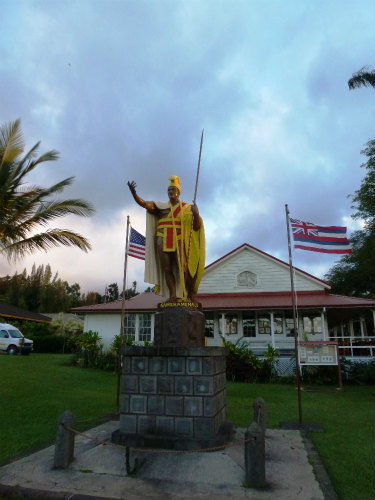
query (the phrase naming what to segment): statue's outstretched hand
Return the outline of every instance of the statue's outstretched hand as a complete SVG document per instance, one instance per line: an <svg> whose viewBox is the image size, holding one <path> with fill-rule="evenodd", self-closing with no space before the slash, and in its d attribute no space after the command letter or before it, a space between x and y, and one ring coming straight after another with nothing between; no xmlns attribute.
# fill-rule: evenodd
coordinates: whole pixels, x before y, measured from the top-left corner
<svg viewBox="0 0 375 500"><path fill-rule="evenodd" d="M136 185L135 181L128 181L127 183L130 190L133 195L133 197L136 193Z"/></svg>

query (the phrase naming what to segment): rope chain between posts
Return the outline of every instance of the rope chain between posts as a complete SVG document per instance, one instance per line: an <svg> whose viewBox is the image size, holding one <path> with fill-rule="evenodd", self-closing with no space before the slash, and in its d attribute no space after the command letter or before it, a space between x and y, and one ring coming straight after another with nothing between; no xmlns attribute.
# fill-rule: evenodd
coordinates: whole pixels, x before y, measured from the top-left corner
<svg viewBox="0 0 375 500"><path fill-rule="evenodd" d="M60 424L67 430L77 435L79 435L100 445L116 447L122 449L126 451L130 448L135 452L148 453L160 454L167 453L199 453L217 451L223 450L227 447L231 447L257 440L253 437L245 439L239 439L227 444L218 446L205 448L201 449L187 450L180 450L147 448L141 448L131 447L124 445L117 444L107 440L102 440L98 438L91 436L86 433L77 430L64 423Z"/></svg>

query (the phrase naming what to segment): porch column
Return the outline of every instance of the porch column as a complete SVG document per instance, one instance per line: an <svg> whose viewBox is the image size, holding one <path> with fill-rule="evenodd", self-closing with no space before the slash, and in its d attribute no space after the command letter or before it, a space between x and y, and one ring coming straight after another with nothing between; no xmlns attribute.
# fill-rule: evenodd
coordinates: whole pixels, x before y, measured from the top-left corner
<svg viewBox="0 0 375 500"><path fill-rule="evenodd" d="M361 338L363 339L365 336L365 329L364 324L365 320L364 320L363 316L360 316L360 324Z"/></svg>
<svg viewBox="0 0 375 500"><path fill-rule="evenodd" d="M348 323L349 325L349 333L350 337L354 337L354 331L353 322L351 318Z"/></svg>
<svg viewBox="0 0 375 500"><path fill-rule="evenodd" d="M373 318L373 327L375 330L375 309L372 310Z"/></svg>
<svg viewBox="0 0 375 500"><path fill-rule="evenodd" d="M326 332L325 315L326 309L325 307L322 309L321 316L322 329L323 335L323 340L327 340L327 334L326 336L327 330Z"/></svg>
<svg viewBox="0 0 375 500"><path fill-rule="evenodd" d="M275 344L274 329L274 312L272 311L270 312L271 328L271 343L273 348L275 348Z"/></svg>
<svg viewBox="0 0 375 500"><path fill-rule="evenodd" d="M225 313L221 313L221 319L220 317L221 325L222 336L225 337Z"/></svg>

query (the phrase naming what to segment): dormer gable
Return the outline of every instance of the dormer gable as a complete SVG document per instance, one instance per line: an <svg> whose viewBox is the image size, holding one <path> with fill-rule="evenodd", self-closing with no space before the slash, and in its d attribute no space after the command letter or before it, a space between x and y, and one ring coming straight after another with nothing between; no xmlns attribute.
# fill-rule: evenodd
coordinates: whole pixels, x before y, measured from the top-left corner
<svg viewBox="0 0 375 500"><path fill-rule="evenodd" d="M269 292L281 292L290 291L290 273L289 264L274 257L245 243L206 267L199 289L199 293L235 293L252 292L256 293ZM295 267L295 287L297 291L322 291L331 289L329 284Z"/></svg>

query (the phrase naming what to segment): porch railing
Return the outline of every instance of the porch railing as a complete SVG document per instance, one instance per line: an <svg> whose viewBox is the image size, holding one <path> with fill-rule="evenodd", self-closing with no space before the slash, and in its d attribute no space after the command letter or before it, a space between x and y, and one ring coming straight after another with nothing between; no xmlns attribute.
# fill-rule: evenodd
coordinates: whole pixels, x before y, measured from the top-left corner
<svg viewBox="0 0 375 500"><path fill-rule="evenodd" d="M337 341L339 345L339 351L341 356L360 357L375 357L375 336L358 337L348 336L341 337L335 336L331 336L326 340ZM279 355L283 357L288 356L292 356L294 352L294 340L291 338L282 338L284 339L275 338L275 348L279 351ZM262 356L267 347L267 344L271 344L271 339L264 340L249 338L245 338L248 340L249 346L257 356ZM207 345L221 345L221 339L213 338L209 338ZM324 340L322 335L315 335L319 338L313 338L309 336L309 340L315 340L319 341Z"/></svg>
<svg viewBox="0 0 375 500"><path fill-rule="evenodd" d="M371 357L375 355L375 337L351 337L353 336L335 337L331 336L330 339L331 340L337 341L339 345L340 355L345 356L359 356L357 357L363 356L364 357L371 356Z"/></svg>

